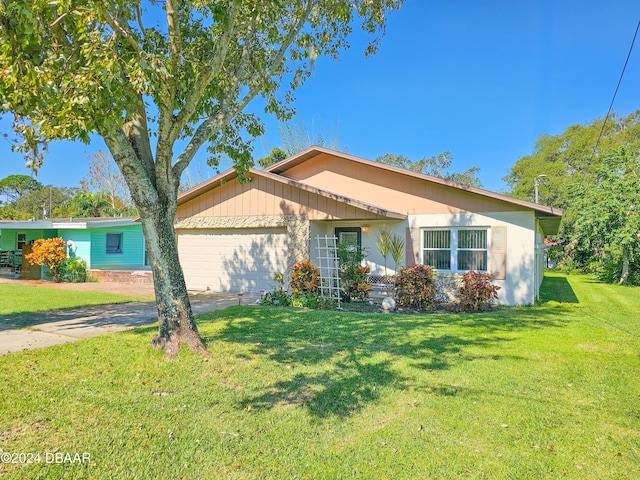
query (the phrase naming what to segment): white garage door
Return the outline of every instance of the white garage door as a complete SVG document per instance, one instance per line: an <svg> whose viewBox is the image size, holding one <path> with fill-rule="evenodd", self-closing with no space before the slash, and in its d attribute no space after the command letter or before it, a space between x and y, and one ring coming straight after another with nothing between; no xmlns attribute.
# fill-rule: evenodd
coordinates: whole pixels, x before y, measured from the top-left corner
<svg viewBox="0 0 640 480"><path fill-rule="evenodd" d="M273 275L277 272L285 273L287 262L287 238L286 229L233 229L229 230L178 230L178 250L188 290L210 290L216 292L239 292L256 294L263 290L272 290L274 286Z"/></svg>

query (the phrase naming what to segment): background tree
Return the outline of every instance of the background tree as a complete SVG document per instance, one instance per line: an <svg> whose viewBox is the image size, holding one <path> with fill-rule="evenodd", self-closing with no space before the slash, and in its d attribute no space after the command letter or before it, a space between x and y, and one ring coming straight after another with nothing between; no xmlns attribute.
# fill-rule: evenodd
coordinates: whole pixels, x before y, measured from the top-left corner
<svg viewBox="0 0 640 480"><path fill-rule="evenodd" d="M588 185L592 183L604 161L620 147L633 145L640 143L640 110L623 117L613 114L603 127L604 118L598 119L586 125L578 124L568 127L563 133L556 135L541 135L536 141L532 154L520 158L511 168L509 174L502 178L509 187L509 194L525 200L534 201L534 178L542 174L547 175L539 189L540 203L567 210L573 200L572 185ZM599 142L600 131L602 135Z"/></svg>
<svg viewBox="0 0 640 480"><path fill-rule="evenodd" d="M85 218L108 217L117 215L117 213L113 208L108 193L103 191L95 193L90 191L78 192L60 206L56 211L62 217Z"/></svg>
<svg viewBox="0 0 640 480"><path fill-rule="evenodd" d="M337 137L332 130L328 136L319 129L315 128L313 121L310 130L299 117L294 117L293 119L285 122L279 122L278 126L281 142L281 147L274 147L266 157L257 159L256 163L263 167L266 167L315 145L336 150L340 149Z"/></svg>
<svg viewBox="0 0 640 480"><path fill-rule="evenodd" d="M620 283L640 283L640 150L633 152L620 148L605 160L598 170L596 178L592 184L584 186L576 195L575 203L571 208L577 212L574 233L574 239L589 250L599 265L599 272L605 279L612 280L611 275Z"/></svg>
<svg viewBox="0 0 640 480"><path fill-rule="evenodd" d="M31 177L26 175L11 175L0 180L0 196L5 196L5 204L9 204L14 203L19 200L22 196L29 193L40 189L43 187L42 183Z"/></svg>
<svg viewBox="0 0 640 480"><path fill-rule="evenodd" d="M16 211L21 212L29 218L33 218L38 219L60 217L61 216L57 209L76 192L76 188L56 187L51 185L47 185L37 190L32 191L21 196L20 199L12 204Z"/></svg>
<svg viewBox="0 0 640 480"><path fill-rule="evenodd" d="M463 172L451 172L448 170L451 166L454 160L452 154L447 151L431 157L424 157L417 161L413 161L402 155L388 153L378 157L376 161L389 165L410 170L415 172L429 175L475 187L482 187L482 184L477 175L481 168L475 166L468 169Z"/></svg>
<svg viewBox="0 0 640 480"><path fill-rule="evenodd" d="M80 183L84 190L89 190L106 198L110 206L110 210L111 215L135 215L135 208L132 202L130 192L125 180L110 154L104 152L100 149L97 153L87 155L90 162L87 177Z"/></svg>
<svg viewBox="0 0 640 480"><path fill-rule="evenodd" d="M144 8L139 0L59 0L18 0L0 3L0 104L14 115L13 129L23 141L18 150L25 153L29 166L40 167L47 141L62 139L89 141L89 134L95 132L103 138L128 185L142 223L154 279L160 329L151 344L175 356L182 341L196 351L207 352L194 321L179 260L173 228L180 178L198 151L205 146L214 165L221 154L229 155L241 176L253 162L250 139L264 134L263 126L255 115L244 112L248 104L259 95L266 100L266 111L284 121L292 117L293 91L306 81L318 56L337 57L341 50L349 47L348 38L358 17L362 28L371 34L383 32L388 11L399 7L402 0L282 0L278 2L256 2L252 0L173 0L144 2ZM375 34L365 53L374 53L380 37Z"/></svg>
<svg viewBox="0 0 640 480"><path fill-rule="evenodd" d="M591 264L601 269L606 267L611 274L609 279L620 280L622 271L622 251L612 245L605 247L602 241L591 235L597 230L604 235L604 229L608 232L605 236L613 234L616 226L612 216L614 206L618 205L623 208L614 194L610 199L601 198L603 205L588 205L588 201L595 201L604 186L614 181L606 176L606 172L619 172L618 164L620 155L620 148L624 147L625 155L633 157L640 149L640 110L623 117L614 114L604 123L604 119L598 119L586 125L579 124L570 126L560 135L541 135L537 140L532 154L521 158L512 166L509 174L502 179L510 186L510 195L530 201L534 201L534 179L539 175L546 175L539 188L540 203L563 209L564 213L558 237L558 246L564 253L561 263L588 270ZM599 215L612 220L611 227L597 221ZM603 208L599 214L593 210ZM624 209L617 212L624 215Z"/></svg>

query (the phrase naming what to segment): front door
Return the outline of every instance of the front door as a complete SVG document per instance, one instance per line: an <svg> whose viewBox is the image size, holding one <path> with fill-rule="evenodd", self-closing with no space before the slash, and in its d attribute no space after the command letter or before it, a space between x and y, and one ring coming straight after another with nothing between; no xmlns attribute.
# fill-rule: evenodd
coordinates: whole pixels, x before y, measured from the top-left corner
<svg viewBox="0 0 640 480"><path fill-rule="evenodd" d="M346 243L354 245L361 246L361 227L336 227L335 230L335 235L337 238L338 243Z"/></svg>

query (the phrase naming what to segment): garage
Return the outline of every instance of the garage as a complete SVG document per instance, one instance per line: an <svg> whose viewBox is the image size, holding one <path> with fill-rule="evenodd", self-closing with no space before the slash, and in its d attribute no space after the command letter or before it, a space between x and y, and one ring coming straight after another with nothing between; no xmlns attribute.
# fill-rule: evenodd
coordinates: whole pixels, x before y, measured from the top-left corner
<svg viewBox="0 0 640 480"><path fill-rule="evenodd" d="M271 290L274 286L273 275L277 272L285 273L287 265L287 232L285 228L266 228L262 229L228 229L178 230L178 250L188 290L208 290L216 292L238 292L256 294L263 290Z"/></svg>

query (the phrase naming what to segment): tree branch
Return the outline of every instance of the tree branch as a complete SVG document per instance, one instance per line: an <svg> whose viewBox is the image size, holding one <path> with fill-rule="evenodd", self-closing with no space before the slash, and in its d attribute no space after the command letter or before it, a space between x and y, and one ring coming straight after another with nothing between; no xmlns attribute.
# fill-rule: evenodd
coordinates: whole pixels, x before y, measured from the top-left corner
<svg viewBox="0 0 640 480"><path fill-rule="evenodd" d="M223 100L217 114L206 119L197 129L186 148L178 157L172 168L174 175L180 175L187 167L199 149L213 134L217 130L243 110L260 92L263 81L271 75L282 66L287 51L297 37L308 18L314 5L313 1L309 1L295 24L289 32L277 53L271 60L265 69L263 75L259 75L258 79L252 82L248 94L232 108L226 112L228 102ZM237 86L249 54L247 42L245 42L241 58L234 72L231 76Z"/></svg>
<svg viewBox="0 0 640 480"><path fill-rule="evenodd" d="M121 22L116 18L111 16L109 11L103 8L102 11L103 16L107 24L113 29L115 33L119 34L127 43L130 46L140 55L146 57L147 55L138 42L134 33L129 28L126 22Z"/></svg>
<svg viewBox="0 0 640 480"><path fill-rule="evenodd" d="M196 81L193 88L182 109L176 117L173 123L170 134L170 140L175 141L179 136L184 127L188 124L192 117L207 88L208 88L212 80L220 70L226 59L227 55L235 29L234 27L237 14L238 8L236 3L232 3L232 7L229 13L227 24L212 56L212 62L204 68L200 76Z"/></svg>

